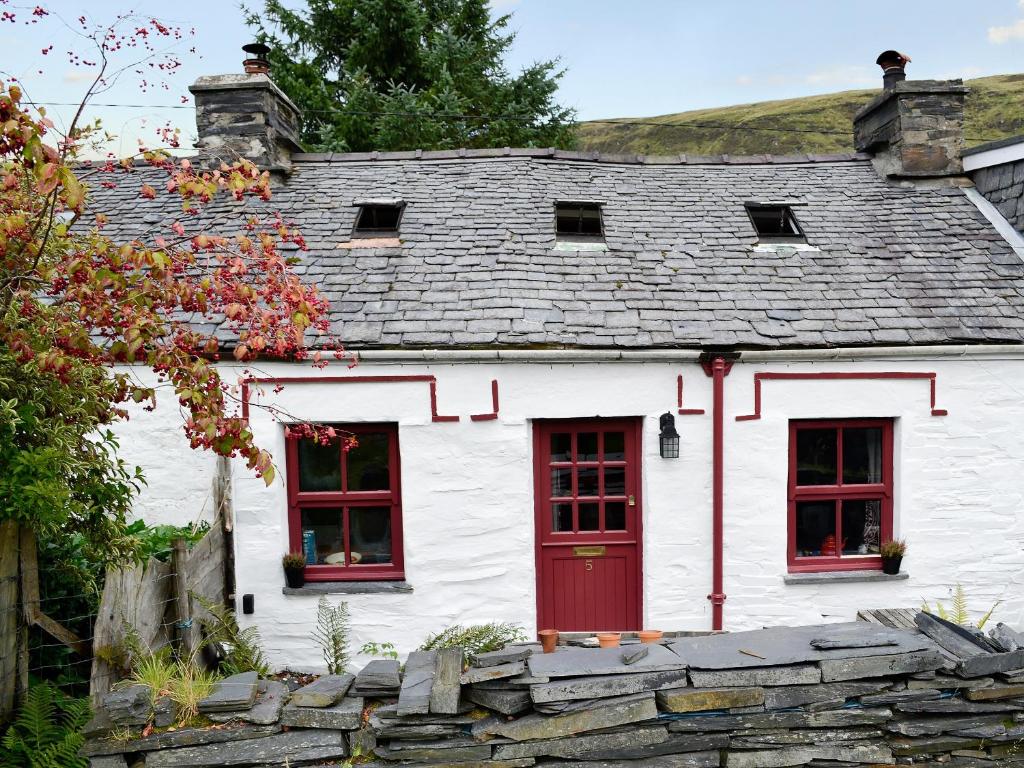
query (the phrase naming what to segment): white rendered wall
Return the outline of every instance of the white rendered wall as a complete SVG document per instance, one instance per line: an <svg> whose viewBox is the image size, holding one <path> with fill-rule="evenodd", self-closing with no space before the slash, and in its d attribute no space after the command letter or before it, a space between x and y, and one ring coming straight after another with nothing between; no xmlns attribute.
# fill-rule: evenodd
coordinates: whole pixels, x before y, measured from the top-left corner
<svg viewBox="0 0 1024 768"><path fill-rule="evenodd" d="M774 624L852 620L858 608L918 607L923 599L944 598L953 584L962 583L979 613L1001 598L996 618L1024 627L1024 448L1024 360L1005 357L826 362L737 363L725 382L725 627L735 630ZM329 368L322 374L346 376L432 374L438 378L438 412L463 416L459 423L432 423L426 383L294 384L275 394L268 387L256 400L281 406L297 417L325 421L393 421L399 423L406 575L414 593L332 596L350 604L354 650L367 640L393 642L403 654L447 624L497 620L518 622L535 632L535 585L531 423L533 419L605 416L643 416L644 618L649 628L710 629L711 551L711 383L696 363L522 363L386 364L363 362L356 369ZM895 532L911 545L903 564L909 580L878 583L785 585L787 438L790 418L886 417L895 419ZM317 597L284 595L280 556L288 547L283 460L279 479L269 488L239 465L234 468L237 592L255 594L255 613L240 620L258 625L274 664L315 670L322 665L311 637ZM753 410L753 374L757 371L855 371L935 371L938 375L938 407L950 410L947 417L930 415L928 381L764 381L761 420L737 422L734 417ZM687 407L706 408L706 414L675 417L682 445L680 460L660 459L657 444L657 416L676 407L676 375L684 374ZM202 454L170 459L168 446L152 447L160 467L146 466L154 488L168 488L179 482L186 462L205 462L202 490L189 491L207 495L214 460ZM250 421L258 441L283 458L283 429L263 411L254 407ZM499 380L501 407L497 421L470 422L468 414L490 412L490 379ZM310 369L280 364L262 366L266 376L310 375ZM144 458L148 448L139 448L126 437L124 444Z"/></svg>
<svg viewBox="0 0 1024 768"><path fill-rule="evenodd" d="M215 458L211 453L192 450L183 430L184 420L177 401L169 387L159 385L156 375L148 369L136 365L130 369L132 375L146 385L157 387L157 408L153 411L146 411L143 404L128 403L129 420L115 424L112 428L120 443L119 455L131 469L137 466L143 468L146 483L133 506L133 515L151 525L166 524L182 525L212 518L212 485L215 473ZM118 371L130 370L121 366Z"/></svg>

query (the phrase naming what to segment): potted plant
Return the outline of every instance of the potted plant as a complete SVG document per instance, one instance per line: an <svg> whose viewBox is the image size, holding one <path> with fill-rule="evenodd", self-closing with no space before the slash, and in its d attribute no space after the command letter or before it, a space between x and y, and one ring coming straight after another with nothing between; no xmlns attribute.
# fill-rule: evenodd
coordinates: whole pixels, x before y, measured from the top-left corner
<svg viewBox="0 0 1024 768"><path fill-rule="evenodd" d="M907 545L905 541L900 539L892 539L881 544L880 551L882 562L882 569L884 573L892 575L898 574L900 570L902 559L907 549Z"/></svg>
<svg viewBox="0 0 1024 768"><path fill-rule="evenodd" d="M304 586L305 580L305 575L306 559L304 554L300 552L291 552L285 554L282 559L282 563L285 573L287 586L293 588L298 588Z"/></svg>
<svg viewBox="0 0 1024 768"><path fill-rule="evenodd" d="M641 643L642 644L656 644L663 638L663 631L659 630L643 630L637 632L637 636Z"/></svg>

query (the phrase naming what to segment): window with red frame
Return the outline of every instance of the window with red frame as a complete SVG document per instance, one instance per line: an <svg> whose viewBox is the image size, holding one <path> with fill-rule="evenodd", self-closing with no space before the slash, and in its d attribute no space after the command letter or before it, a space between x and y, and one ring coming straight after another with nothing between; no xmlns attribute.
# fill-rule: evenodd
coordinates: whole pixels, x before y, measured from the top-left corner
<svg viewBox="0 0 1024 768"><path fill-rule="evenodd" d="M815 421L794 421L790 423L789 448L788 515L789 519L788 566L792 572L881 569L880 543L892 538L893 433L891 420L869 420Z"/></svg>
<svg viewBox="0 0 1024 768"><path fill-rule="evenodd" d="M404 578L402 545L400 474L397 426L392 424L335 424L340 434L353 434L359 444L345 451L341 440L319 445L309 438L288 439L287 455L290 540L290 550L305 553L307 560L306 579L312 581L357 580L391 580Z"/></svg>

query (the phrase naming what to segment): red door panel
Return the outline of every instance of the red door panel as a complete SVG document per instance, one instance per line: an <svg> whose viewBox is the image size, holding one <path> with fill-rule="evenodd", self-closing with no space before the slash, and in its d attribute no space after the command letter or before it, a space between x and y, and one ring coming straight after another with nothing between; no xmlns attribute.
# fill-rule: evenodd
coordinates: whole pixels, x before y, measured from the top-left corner
<svg viewBox="0 0 1024 768"><path fill-rule="evenodd" d="M535 481L539 627L565 631L640 630L641 605L640 420L589 419L585 420L537 422L535 430Z"/></svg>

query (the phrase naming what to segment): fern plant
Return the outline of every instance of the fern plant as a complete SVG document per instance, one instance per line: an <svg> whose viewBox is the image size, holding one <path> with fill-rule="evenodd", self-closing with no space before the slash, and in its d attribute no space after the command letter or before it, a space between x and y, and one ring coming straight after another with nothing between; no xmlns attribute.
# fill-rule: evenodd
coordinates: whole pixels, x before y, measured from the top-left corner
<svg viewBox="0 0 1024 768"><path fill-rule="evenodd" d="M50 683L41 683L30 688L17 715L0 742L0 768L88 768L88 760L77 754L85 740L80 732L90 717L88 700L68 698Z"/></svg>
<svg viewBox="0 0 1024 768"><path fill-rule="evenodd" d="M990 619L996 609L1002 601L998 599L975 625L971 621L967 597L962 585L958 583L953 590L951 604L949 609L941 602L936 599L934 612L927 601L922 602L922 612L933 614L944 620L963 626L974 626L978 629L983 629Z"/></svg>
<svg viewBox="0 0 1024 768"><path fill-rule="evenodd" d="M261 678L270 675L270 666L265 657L261 645L261 639L258 629L254 626L241 629L234 613L228 606L207 600L200 596L193 595L209 615L200 619L200 624L203 630L203 648L216 643L223 647L227 655L220 665L221 672L228 675L251 671L255 671Z"/></svg>
<svg viewBox="0 0 1024 768"><path fill-rule="evenodd" d="M481 653L498 650L510 643L526 640L526 635L522 627L514 623L491 622L483 624L466 626L456 625L448 627L436 634L429 636L419 650L431 650L457 647L462 648L470 659Z"/></svg>
<svg viewBox="0 0 1024 768"><path fill-rule="evenodd" d="M343 602L334 607L325 596L321 596L318 605L317 625L314 631L314 638L320 646L329 674L338 674L343 673L349 661L348 652L349 616L347 603Z"/></svg>

